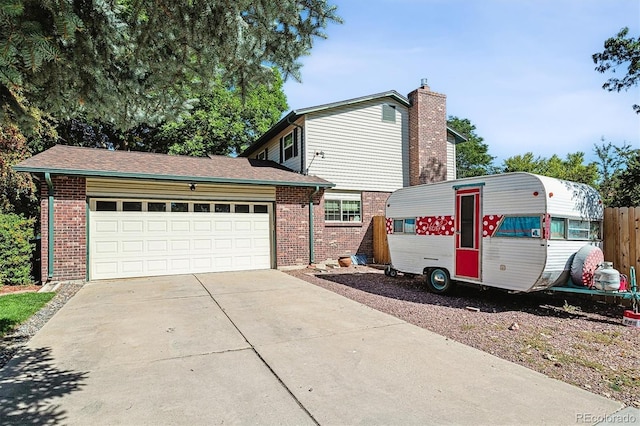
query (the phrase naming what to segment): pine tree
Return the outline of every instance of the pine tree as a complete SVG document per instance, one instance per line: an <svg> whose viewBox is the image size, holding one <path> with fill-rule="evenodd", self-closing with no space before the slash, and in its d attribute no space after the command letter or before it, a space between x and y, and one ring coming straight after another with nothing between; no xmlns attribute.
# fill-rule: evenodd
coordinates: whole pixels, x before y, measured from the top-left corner
<svg viewBox="0 0 640 426"><path fill-rule="evenodd" d="M185 2L158 0L0 0L0 125L9 121L18 122L41 111L60 119L83 117L88 121L99 120L120 129L130 128L140 123L154 124L175 117L195 103L188 93L205 93L219 77L229 86L243 90L258 83L268 82L273 76L271 66L279 69L285 77L299 78L300 57L309 54L315 40L326 37L324 30L330 22L340 22L336 9L325 0L207 0L196 2Z"/></svg>

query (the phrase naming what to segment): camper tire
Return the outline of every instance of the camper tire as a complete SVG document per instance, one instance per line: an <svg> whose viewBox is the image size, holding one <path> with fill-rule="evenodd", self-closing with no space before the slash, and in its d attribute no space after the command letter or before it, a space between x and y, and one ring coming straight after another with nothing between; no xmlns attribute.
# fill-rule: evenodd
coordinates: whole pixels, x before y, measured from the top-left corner
<svg viewBox="0 0 640 426"><path fill-rule="evenodd" d="M442 268L433 268L425 270L425 282L427 287L430 292L437 294L445 294L451 291L453 287L453 284L450 278L450 276L447 270Z"/></svg>
<svg viewBox="0 0 640 426"><path fill-rule="evenodd" d="M398 274L398 271L392 268L390 268L388 272L388 276L392 278L396 278Z"/></svg>

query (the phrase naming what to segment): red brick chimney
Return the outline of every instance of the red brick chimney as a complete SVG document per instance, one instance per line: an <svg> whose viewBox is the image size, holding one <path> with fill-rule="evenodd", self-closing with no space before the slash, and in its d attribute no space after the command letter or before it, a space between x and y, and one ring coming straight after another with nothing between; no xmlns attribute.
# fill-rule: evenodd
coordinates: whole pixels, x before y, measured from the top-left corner
<svg viewBox="0 0 640 426"><path fill-rule="evenodd" d="M409 93L408 97L410 105L409 110L409 182L411 186L421 184L442 181L447 179L447 132L446 109L446 95L432 92L427 84L427 80L422 78L421 87Z"/></svg>

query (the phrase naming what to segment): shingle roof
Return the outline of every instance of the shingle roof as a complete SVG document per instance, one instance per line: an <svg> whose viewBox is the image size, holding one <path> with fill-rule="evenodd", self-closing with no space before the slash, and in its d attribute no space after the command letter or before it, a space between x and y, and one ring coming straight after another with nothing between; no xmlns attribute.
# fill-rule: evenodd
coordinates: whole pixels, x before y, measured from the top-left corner
<svg viewBox="0 0 640 426"><path fill-rule="evenodd" d="M25 172L104 177L137 178L159 180L171 180L222 183L239 183L265 185L297 186L314 187L312 186L331 187L335 185L325 180L314 176L307 176L296 173L271 161L220 156L213 156L206 158L124 151L113 151L102 149L76 147L57 145L14 166L14 170Z"/></svg>

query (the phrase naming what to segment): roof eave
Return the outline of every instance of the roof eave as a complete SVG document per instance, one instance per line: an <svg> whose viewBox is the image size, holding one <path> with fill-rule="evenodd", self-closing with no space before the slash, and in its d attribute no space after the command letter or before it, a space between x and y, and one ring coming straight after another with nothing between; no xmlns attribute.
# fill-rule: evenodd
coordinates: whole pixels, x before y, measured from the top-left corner
<svg viewBox="0 0 640 426"><path fill-rule="evenodd" d="M168 181L185 181L201 183L243 184L271 186L315 187L330 188L336 185L330 182L303 182L275 180L242 179L232 178L214 177L171 175L140 173L112 172L108 171L88 170L61 169L21 166L13 166L13 169L19 172L27 172L37 174L42 174L47 173L59 175L66 175L90 177L100 177L123 178Z"/></svg>
<svg viewBox="0 0 640 426"><path fill-rule="evenodd" d="M447 127L447 131L454 135L455 140L455 144L456 144L468 141L466 140L468 139L448 126Z"/></svg>

